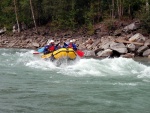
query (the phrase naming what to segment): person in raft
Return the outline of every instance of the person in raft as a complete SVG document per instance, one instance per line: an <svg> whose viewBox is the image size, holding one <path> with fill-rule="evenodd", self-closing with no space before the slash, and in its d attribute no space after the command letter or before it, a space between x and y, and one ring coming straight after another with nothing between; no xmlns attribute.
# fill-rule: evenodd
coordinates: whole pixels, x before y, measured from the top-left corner
<svg viewBox="0 0 150 113"><path fill-rule="evenodd" d="M55 51L55 45L54 40L50 40L46 46L44 48L44 52L42 53L46 54L50 53L54 51Z"/></svg>
<svg viewBox="0 0 150 113"><path fill-rule="evenodd" d="M75 43L74 44L75 41L74 40L70 40L69 44L64 43L64 47L69 48L71 48L75 51L77 51L77 47Z"/></svg>

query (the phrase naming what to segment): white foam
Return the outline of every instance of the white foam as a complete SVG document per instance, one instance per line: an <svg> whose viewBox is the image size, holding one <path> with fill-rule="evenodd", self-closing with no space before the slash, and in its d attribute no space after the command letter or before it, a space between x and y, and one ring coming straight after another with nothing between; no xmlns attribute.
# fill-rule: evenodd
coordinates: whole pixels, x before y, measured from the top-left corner
<svg viewBox="0 0 150 113"><path fill-rule="evenodd" d="M113 85L117 85L124 86L137 86L137 83L123 83L117 82L119 83L113 83Z"/></svg>
<svg viewBox="0 0 150 113"><path fill-rule="evenodd" d="M5 53L2 54L8 57L10 55L13 57L12 59L14 59L15 56L18 64L19 63L24 64L25 66L33 68L42 70L55 71L56 73L60 73L65 75L74 76L136 76L139 78L150 78L150 67L147 66L133 60L134 59L120 58L114 58L112 59L108 58L99 60L91 58L92 59L82 59L71 62L71 63L66 60L65 62L58 67L53 63L49 61L44 61L46 60L41 59L39 55L35 55L31 54L35 51L31 50L23 50L25 51L15 52L15 55L11 53L9 54Z"/></svg>
<svg viewBox="0 0 150 113"><path fill-rule="evenodd" d="M145 67L145 69L144 69L138 74L138 78L141 78L146 77L150 78L150 67Z"/></svg>

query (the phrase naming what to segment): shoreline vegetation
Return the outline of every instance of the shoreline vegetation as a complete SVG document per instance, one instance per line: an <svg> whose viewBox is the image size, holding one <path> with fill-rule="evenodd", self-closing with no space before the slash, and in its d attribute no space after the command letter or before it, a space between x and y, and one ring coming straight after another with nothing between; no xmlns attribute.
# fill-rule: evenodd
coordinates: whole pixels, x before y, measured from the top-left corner
<svg viewBox="0 0 150 113"><path fill-rule="evenodd" d="M91 35L88 34L88 30L87 32L86 29L82 29L75 31L68 30L60 31L55 31L53 32L45 27L39 27L38 29L38 33L36 33L34 28L26 30L23 31L19 33L17 32L6 34L8 33L4 33L0 35L0 47L7 48L16 48L33 49L37 50L37 48L43 47L47 42L50 39L54 39L56 44L58 43L62 44L65 42L71 40L69 39L74 39L79 49L85 52L85 56L90 57L102 58L109 57L123 57L127 58L140 57L150 57L150 40L148 35L143 35L141 31L141 24L139 20L134 20L130 22L129 23L121 21L116 22L113 27L115 28L110 30L109 30L107 26L103 23L97 24L94 27L94 33Z"/></svg>
<svg viewBox="0 0 150 113"><path fill-rule="evenodd" d="M93 0L55 0L31 0L27 1L25 0L21 1L17 0L2 0L0 6L0 47L7 48L17 48L36 49L41 47L45 45L49 39L54 39L56 44L60 41L62 43L71 39L74 39L79 49L85 52L85 56L95 57L99 58L104 57L120 57L132 58L137 56L142 57L150 57L150 4L149 6L150 0Z"/></svg>

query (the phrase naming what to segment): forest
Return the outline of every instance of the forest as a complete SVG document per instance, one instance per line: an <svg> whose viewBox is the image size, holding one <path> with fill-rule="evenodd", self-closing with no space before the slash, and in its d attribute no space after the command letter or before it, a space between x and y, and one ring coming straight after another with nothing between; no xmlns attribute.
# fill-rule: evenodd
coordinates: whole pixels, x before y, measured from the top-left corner
<svg viewBox="0 0 150 113"><path fill-rule="evenodd" d="M14 24L18 25L18 28L20 28L19 24L24 23L28 28L47 25L48 26L55 29L75 29L83 27L91 28L93 25L104 21L107 20L112 21L116 19L122 20L123 19L132 19L137 18L141 20L145 29L149 29L150 27L150 17L149 6L150 0L0 0L0 28L4 27L4 26L9 30L11 30Z"/></svg>

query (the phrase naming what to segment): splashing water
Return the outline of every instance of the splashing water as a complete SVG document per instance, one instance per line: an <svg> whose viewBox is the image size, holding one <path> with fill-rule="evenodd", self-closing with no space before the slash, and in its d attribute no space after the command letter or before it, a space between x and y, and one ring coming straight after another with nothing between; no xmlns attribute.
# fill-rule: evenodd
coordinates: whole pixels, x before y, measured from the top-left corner
<svg viewBox="0 0 150 113"><path fill-rule="evenodd" d="M50 62L50 61L41 59L40 55L36 55L32 54L34 50L6 49L0 49L0 111L3 113L18 113L22 112L43 113L94 113L117 113L115 112L124 113L128 112L131 113L140 113L144 111L144 113L149 113L150 109L149 93L150 89L150 63L148 59L141 60L137 59L116 58L110 59L112 58L99 59L89 58L77 59L73 61L69 61L64 59L60 66L56 66L57 62Z"/></svg>
<svg viewBox="0 0 150 113"><path fill-rule="evenodd" d="M135 61L132 59L120 58L116 58L110 59L111 58L101 59L100 60L91 58L89 59L76 59L75 61L71 61L71 62L65 59L62 64L58 67L57 67L55 63L50 61L44 60L40 58L40 55L33 55L33 50L21 50L16 52L14 51L12 51L8 53L2 53L2 56L5 57L4 63L5 62L12 62L8 64L11 65L19 64L18 65L22 64L27 67L38 69L38 70L55 71L58 73L61 73L65 75L76 76L122 76L129 75L136 76L140 78L145 77L150 77L150 67Z"/></svg>

